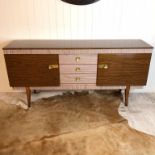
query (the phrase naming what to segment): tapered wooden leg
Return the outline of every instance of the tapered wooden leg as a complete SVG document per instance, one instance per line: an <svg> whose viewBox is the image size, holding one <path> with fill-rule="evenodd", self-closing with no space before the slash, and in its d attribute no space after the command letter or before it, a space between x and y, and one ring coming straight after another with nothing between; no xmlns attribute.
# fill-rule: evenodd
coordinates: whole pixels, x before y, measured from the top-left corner
<svg viewBox="0 0 155 155"><path fill-rule="evenodd" d="M31 91L30 87L25 87L26 89L27 100L28 106L29 108L31 105Z"/></svg>
<svg viewBox="0 0 155 155"><path fill-rule="evenodd" d="M130 85L128 85L127 87L126 85L125 94L125 106L128 106L128 100L130 88Z"/></svg>

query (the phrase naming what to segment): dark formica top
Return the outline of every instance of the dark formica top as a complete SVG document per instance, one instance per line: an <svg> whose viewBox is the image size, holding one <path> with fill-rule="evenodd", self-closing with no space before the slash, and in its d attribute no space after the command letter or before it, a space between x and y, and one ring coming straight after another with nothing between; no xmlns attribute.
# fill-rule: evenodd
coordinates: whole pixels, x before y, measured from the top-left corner
<svg viewBox="0 0 155 155"><path fill-rule="evenodd" d="M124 40L15 40L11 42L6 46L3 48L4 50L23 49L144 49L142 48L148 49L152 49L153 47L147 43L141 40L126 40L122 39Z"/></svg>

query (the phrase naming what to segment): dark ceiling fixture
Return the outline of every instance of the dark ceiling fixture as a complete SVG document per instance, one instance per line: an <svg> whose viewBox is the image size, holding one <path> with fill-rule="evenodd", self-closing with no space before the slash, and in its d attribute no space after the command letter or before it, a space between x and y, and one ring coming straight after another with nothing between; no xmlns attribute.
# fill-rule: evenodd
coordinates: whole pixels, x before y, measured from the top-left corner
<svg viewBox="0 0 155 155"><path fill-rule="evenodd" d="M85 5L93 3L98 1L100 0L61 0L63 1L71 4L78 5Z"/></svg>

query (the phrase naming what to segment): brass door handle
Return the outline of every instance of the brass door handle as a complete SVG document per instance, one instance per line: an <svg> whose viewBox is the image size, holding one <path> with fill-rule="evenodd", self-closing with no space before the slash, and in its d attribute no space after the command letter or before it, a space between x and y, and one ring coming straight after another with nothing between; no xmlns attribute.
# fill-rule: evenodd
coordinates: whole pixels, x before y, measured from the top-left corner
<svg viewBox="0 0 155 155"><path fill-rule="evenodd" d="M53 65L49 65L48 68L50 70L59 68L59 65L57 64L51 64Z"/></svg>
<svg viewBox="0 0 155 155"><path fill-rule="evenodd" d="M110 67L106 64L99 64L98 67L100 69L108 69Z"/></svg>
<svg viewBox="0 0 155 155"><path fill-rule="evenodd" d="M80 69L81 68L77 67L75 69L76 72L80 71Z"/></svg>
<svg viewBox="0 0 155 155"><path fill-rule="evenodd" d="M77 82L81 81L80 80L80 77L76 77L75 80Z"/></svg>
<svg viewBox="0 0 155 155"><path fill-rule="evenodd" d="M77 57L75 59L77 63L80 59L80 57Z"/></svg>

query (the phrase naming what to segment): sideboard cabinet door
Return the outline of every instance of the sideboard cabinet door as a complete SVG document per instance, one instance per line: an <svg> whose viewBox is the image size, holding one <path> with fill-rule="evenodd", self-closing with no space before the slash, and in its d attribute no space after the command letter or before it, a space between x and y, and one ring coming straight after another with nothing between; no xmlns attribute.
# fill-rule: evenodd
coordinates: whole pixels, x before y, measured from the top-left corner
<svg viewBox="0 0 155 155"><path fill-rule="evenodd" d="M132 53L128 53L130 54L124 53L120 54L116 53L118 54L99 54L98 57L97 79L97 82L96 82L98 86L115 85L137 85L137 86L141 85L145 85L147 81L147 79L151 55L150 53L138 53L140 54Z"/></svg>
<svg viewBox="0 0 155 155"><path fill-rule="evenodd" d="M9 78L10 86L14 87L31 86L58 86L60 85L59 66L59 56L56 54L5 54L5 57L8 75Z"/></svg>

